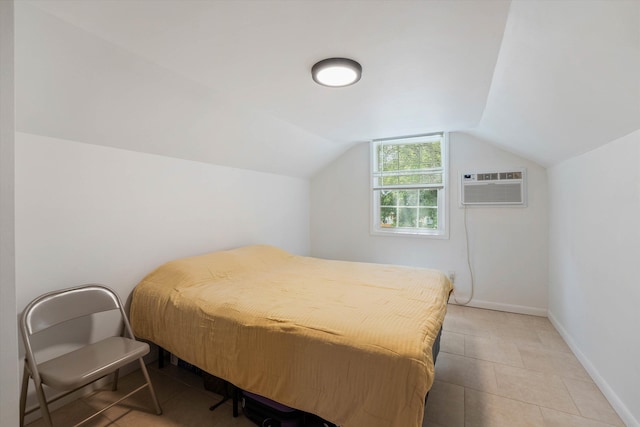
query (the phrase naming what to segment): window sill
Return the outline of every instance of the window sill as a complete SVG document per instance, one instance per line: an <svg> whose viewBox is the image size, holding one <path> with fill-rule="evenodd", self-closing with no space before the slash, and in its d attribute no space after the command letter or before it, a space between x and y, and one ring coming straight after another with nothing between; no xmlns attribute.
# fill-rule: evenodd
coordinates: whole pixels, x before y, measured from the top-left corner
<svg viewBox="0 0 640 427"><path fill-rule="evenodd" d="M449 236L447 231L438 231L417 233L408 231L392 230L381 230L375 229L370 231L370 235L375 236L400 237L421 238L447 240L448 240Z"/></svg>

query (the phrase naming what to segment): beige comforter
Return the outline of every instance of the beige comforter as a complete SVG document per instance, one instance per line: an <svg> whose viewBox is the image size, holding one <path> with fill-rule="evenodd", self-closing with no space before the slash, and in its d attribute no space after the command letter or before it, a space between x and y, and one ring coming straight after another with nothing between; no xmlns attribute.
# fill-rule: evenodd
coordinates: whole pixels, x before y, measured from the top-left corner
<svg viewBox="0 0 640 427"><path fill-rule="evenodd" d="M420 427L422 421L425 395L433 383L434 369L432 346L443 321L451 285L445 275L434 270L385 265L335 261L296 256L271 246L249 246L242 248L172 261L151 272L134 290L130 318L136 336L160 345L180 358L249 391L260 394L287 405L313 413L345 427Z"/></svg>

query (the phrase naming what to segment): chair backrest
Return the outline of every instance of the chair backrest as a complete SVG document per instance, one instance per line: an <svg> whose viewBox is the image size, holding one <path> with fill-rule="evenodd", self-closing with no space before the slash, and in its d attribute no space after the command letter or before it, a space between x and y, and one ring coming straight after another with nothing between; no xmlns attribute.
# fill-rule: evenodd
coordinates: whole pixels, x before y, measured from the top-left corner
<svg viewBox="0 0 640 427"><path fill-rule="evenodd" d="M122 305L116 293L105 286L94 284L90 284L51 292L43 295L32 301L25 309L22 315L22 332L31 335L66 321L92 314L116 309L120 309L123 315Z"/></svg>

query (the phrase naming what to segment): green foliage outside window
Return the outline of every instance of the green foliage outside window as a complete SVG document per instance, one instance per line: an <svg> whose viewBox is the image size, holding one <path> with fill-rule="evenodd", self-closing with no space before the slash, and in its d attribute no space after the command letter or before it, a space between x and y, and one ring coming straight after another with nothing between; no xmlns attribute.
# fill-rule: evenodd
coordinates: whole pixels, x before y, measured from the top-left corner
<svg viewBox="0 0 640 427"><path fill-rule="evenodd" d="M379 172L394 172L393 174L380 177L379 185L395 185L438 184L442 184L442 175L438 169L442 166L441 150L440 141L433 142L406 144L384 144L378 146L378 168Z"/></svg>
<svg viewBox="0 0 640 427"><path fill-rule="evenodd" d="M413 170L437 168L442 165L440 140L436 142L415 143L407 144L382 144L378 146L379 171L392 171Z"/></svg>

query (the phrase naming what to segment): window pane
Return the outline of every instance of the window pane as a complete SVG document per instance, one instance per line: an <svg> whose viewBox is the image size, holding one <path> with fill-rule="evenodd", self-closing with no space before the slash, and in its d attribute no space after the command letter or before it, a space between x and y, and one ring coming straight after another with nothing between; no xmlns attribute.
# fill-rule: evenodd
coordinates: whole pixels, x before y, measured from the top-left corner
<svg viewBox="0 0 640 427"><path fill-rule="evenodd" d="M399 227L411 227L415 228L417 225L417 213L418 213L416 208L398 208L399 215L398 224Z"/></svg>
<svg viewBox="0 0 640 427"><path fill-rule="evenodd" d="M418 202L419 190L402 190L398 192L398 202L399 206L417 206Z"/></svg>
<svg viewBox="0 0 640 427"><path fill-rule="evenodd" d="M421 144L420 159L422 167L429 168L438 167L442 166L441 152L440 141L431 143Z"/></svg>
<svg viewBox="0 0 640 427"><path fill-rule="evenodd" d="M396 218L396 208L384 207L380 209L380 227L397 227Z"/></svg>
<svg viewBox="0 0 640 427"><path fill-rule="evenodd" d="M406 184L442 184L442 173L424 173L422 174L416 174L400 175L393 178L397 178L397 184L403 185Z"/></svg>
<svg viewBox="0 0 640 427"><path fill-rule="evenodd" d="M398 178L399 184L420 184L422 179L423 178L419 175L399 175Z"/></svg>
<svg viewBox="0 0 640 427"><path fill-rule="evenodd" d="M385 176L380 178L380 185L384 186L387 185L397 185L401 182L399 182L399 177L397 176Z"/></svg>
<svg viewBox="0 0 640 427"><path fill-rule="evenodd" d="M380 191L380 206L393 206L393 207L397 206L397 192L395 191Z"/></svg>
<svg viewBox="0 0 640 427"><path fill-rule="evenodd" d="M437 173L429 174L425 175L422 183L435 184L442 184L443 182L443 173L441 172L442 173Z"/></svg>
<svg viewBox="0 0 640 427"><path fill-rule="evenodd" d="M399 157L398 168L401 170L413 170L421 168L420 161L420 146L417 144L409 144L405 145L399 145Z"/></svg>
<svg viewBox="0 0 640 427"><path fill-rule="evenodd" d="M437 208L419 208L419 228L438 229L437 212Z"/></svg>
<svg viewBox="0 0 640 427"><path fill-rule="evenodd" d="M433 168L437 168L442 166L441 150L441 144L438 140L437 142L402 144L381 144L377 146L378 171L403 171Z"/></svg>
<svg viewBox="0 0 640 427"><path fill-rule="evenodd" d="M436 207L437 205L437 195L438 191L436 190L420 190L420 206L427 206Z"/></svg>
<svg viewBox="0 0 640 427"><path fill-rule="evenodd" d="M392 145L381 145L379 153L379 169L382 171L394 170L398 170L398 146Z"/></svg>

